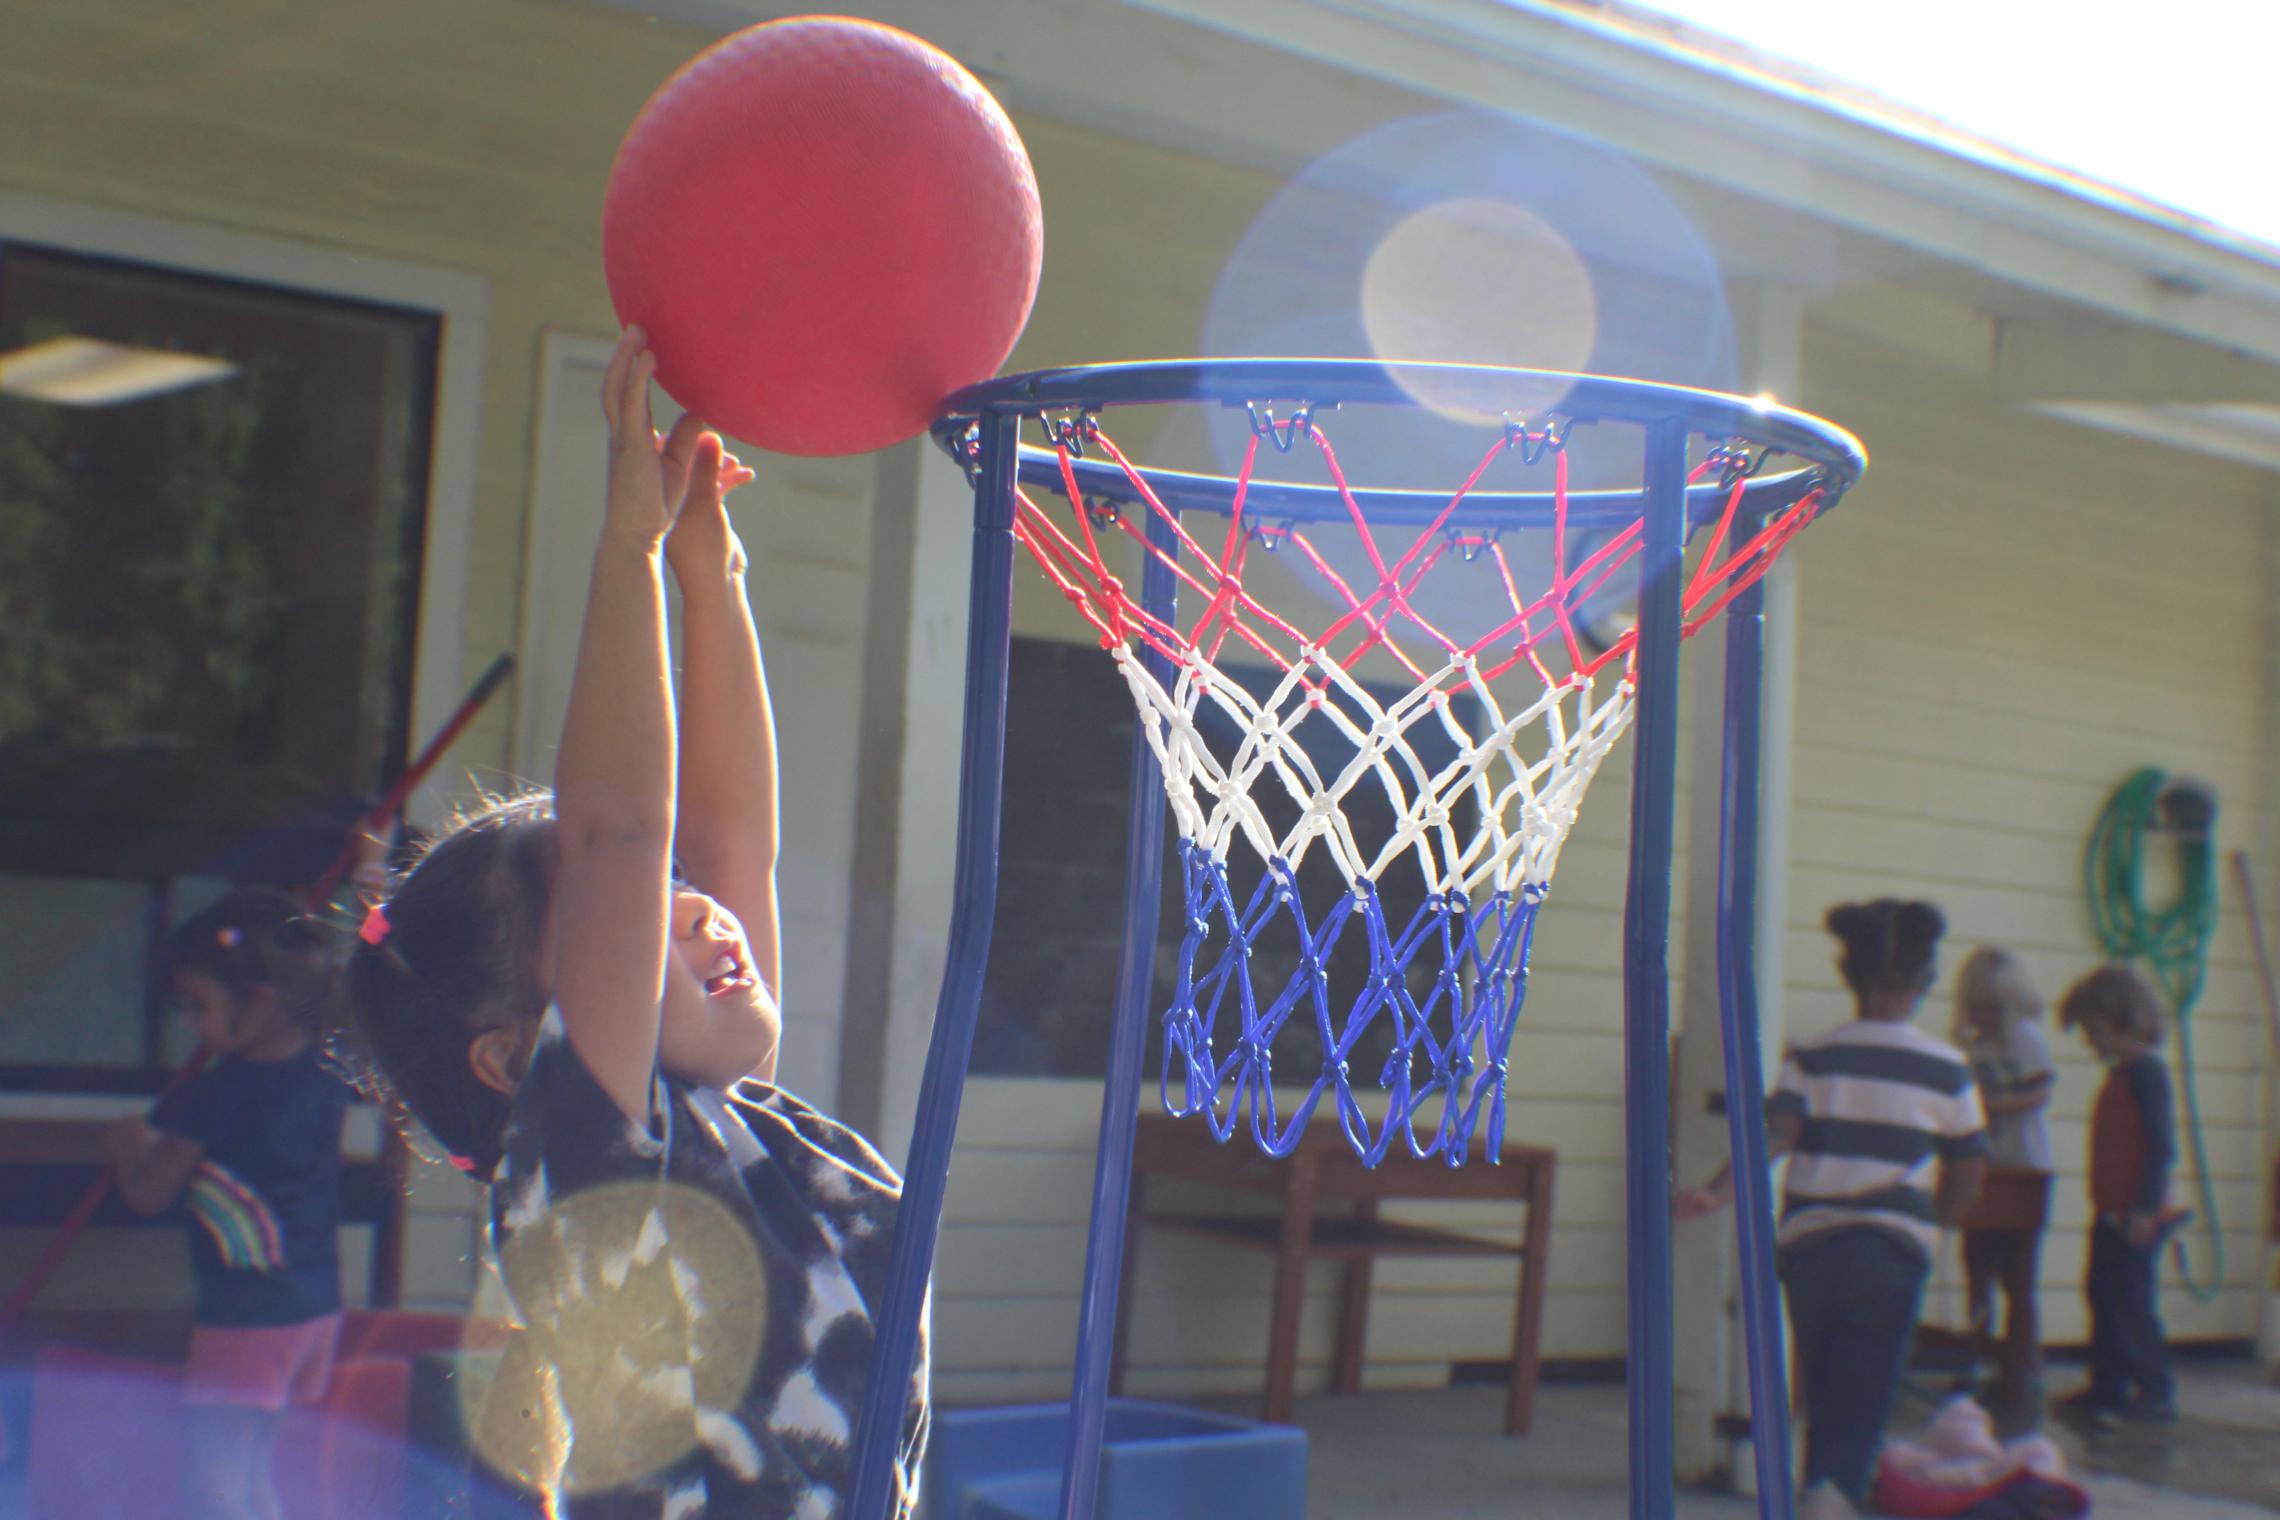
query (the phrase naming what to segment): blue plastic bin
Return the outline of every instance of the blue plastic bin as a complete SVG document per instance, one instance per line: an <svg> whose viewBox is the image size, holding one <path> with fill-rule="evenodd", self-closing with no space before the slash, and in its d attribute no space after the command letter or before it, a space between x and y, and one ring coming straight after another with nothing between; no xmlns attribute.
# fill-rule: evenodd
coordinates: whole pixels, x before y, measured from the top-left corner
<svg viewBox="0 0 2280 1520"><path fill-rule="evenodd" d="M1298 1429L1156 1403L1113 1399L1108 1406L1095 1520L1304 1520L1306 1435ZM924 1520L1051 1520L1057 1513L1069 1415L1066 1404L935 1412L921 1489Z"/></svg>

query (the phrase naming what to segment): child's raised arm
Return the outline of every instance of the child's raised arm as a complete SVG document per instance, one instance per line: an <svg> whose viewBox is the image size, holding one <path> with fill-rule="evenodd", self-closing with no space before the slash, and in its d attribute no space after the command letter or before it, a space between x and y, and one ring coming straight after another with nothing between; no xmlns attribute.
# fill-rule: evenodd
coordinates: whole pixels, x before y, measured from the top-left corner
<svg viewBox="0 0 2280 1520"><path fill-rule="evenodd" d="M725 511L724 496L753 477L751 471L730 456L709 472L701 459L692 471L685 504L665 547L683 598L676 852L693 885L711 896L741 921L754 959L754 970L772 998L780 1001L780 917L776 882L779 830L778 768L771 705L747 588L747 558Z"/></svg>
<svg viewBox="0 0 2280 1520"><path fill-rule="evenodd" d="M554 997L573 1047L628 1117L648 1122L668 946L675 750L661 555L693 466L719 450L718 438L685 417L661 447L652 430L647 387L656 366L638 329L628 329L611 358L602 396L611 431L609 495L557 764L556 795L560 857L550 920Z"/></svg>

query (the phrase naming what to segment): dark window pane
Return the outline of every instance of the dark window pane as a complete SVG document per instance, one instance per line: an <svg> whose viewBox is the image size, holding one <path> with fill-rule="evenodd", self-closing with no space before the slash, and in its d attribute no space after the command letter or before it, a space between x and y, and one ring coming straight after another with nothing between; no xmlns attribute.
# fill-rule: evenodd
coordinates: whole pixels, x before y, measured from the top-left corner
<svg viewBox="0 0 2280 1520"><path fill-rule="evenodd" d="M0 392L0 689L0 866L40 872L152 878L208 868L233 876L288 876L318 844L279 831L326 832L326 821L377 789L404 749L438 322L434 316L13 244L0 247L0 357L68 337L206 357L232 366L222 379L95 406Z"/></svg>
<svg viewBox="0 0 2280 1520"><path fill-rule="evenodd" d="M1006 823L1001 836L999 893L972 1070L989 1075L1104 1075L1122 946L1131 746L1137 721L1128 689L1107 656L1093 646L1015 637L1011 649L1005 768ZM1178 840L1167 811L1147 1064L1151 1079L1161 1066L1160 1015L1172 995L1186 913ZM1298 869L1300 891L1313 921L1320 924L1345 890L1344 878L1319 842ZM1288 1024L1274 1046L1277 1075L1304 1085L1320 1070L1320 1043L1309 1019ZM1384 915L1397 933L1424 901L1423 873L1406 859L1390 865L1378 882ZM1368 945L1357 929L1342 936L1326 970L1334 1009L1357 998L1369 965ZM1295 926L1282 919L1261 935L1254 960L1263 996L1271 996L1298 953ZM1392 810L1381 787L1365 784L1349 794L1343 809L1359 840L1382 842L1392 831ZM1296 806L1270 777L1253 792L1277 836L1295 821ZM1239 741L1231 722L1207 701L1197 715L1214 754L1230 755ZM1436 769L1453 757L1454 747L1429 723L1411 729L1411 741L1427 765ZM1237 843L1230 852L1232 887L1245 901L1261 875L1248 844ZM1391 1025L1383 1020L1356 1050L1357 1070L1375 1071L1391 1049ZM1319 765L1332 771L1351 754L1350 746L1321 719ZM1276 675L1222 661L1221 667L1262 698L1274 688ZM1458 830L1470 829L1475 810L1468 797L1457 803ZM1470 703L1458 699L1459 721L1471 722ZM1397 694L1372 687L1381 704ZM1412 965L1413 987L1428 970Z"/></svg>
<svg viewBox="0 0 2280 1520"><path fill-rule="evenodd" d="M179 1054L180 1034L148 1022L147 948L159 920L205 890L184 877L291 884L316 875L339 842L343 825L381 789L405 753L440 319L415 312L10 242L0 246L0 662L0 909L9 975L0 979L0 1065L121 1068ZM208 374L168 386L164 369L185 355L210 362Z"/></svg>

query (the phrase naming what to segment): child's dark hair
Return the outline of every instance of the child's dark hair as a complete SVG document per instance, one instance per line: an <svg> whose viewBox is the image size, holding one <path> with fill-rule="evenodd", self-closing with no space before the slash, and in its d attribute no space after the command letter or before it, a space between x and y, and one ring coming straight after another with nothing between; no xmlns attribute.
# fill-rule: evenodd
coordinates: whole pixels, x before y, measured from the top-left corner
<svg viewBox="0 0 2280 1520"><path fill-rule="evenodd" d="M237 889L188 918L172 932L162 964L167 980L189 973L208 977L239 1005L261 988L271 989L295 1025L314 1035L329 1021L338 986L335 940L326 926L285 893L265 888Z"/></svg>
<svg viewBox="0 0 2280 1520"><path fill-rule="evenodd" d="M2145 978L2126 965L2112 962L2084 976L2070 987L2060 1002L2060 1022L2062 1029L2099 1028L2115 1031L2149 1046L2159 1046L2165 1038L2167 1015L2161 996Z"/></svg>
<svg viewBox="0 0 2280 1520"><path fill-rule="evenodd" d="M1930 989L1936 970L1938 945L1946 927L1944 917L1936 905L1926 902L1882 898L1867 902L1839 904L1828 911L1824 925L1844 945L1840 972L1856 996L1884 993L1922 994Z"/></svg>
<svg viewBox="0 0 2280 1520"><path fill-rule="evenodd" d="M481 1081L469 1063L469 1042L488 1030L533 1025L543 1013L547 994L537 961L557 855L551 794L535 792L494 800L448 824L416 859L369 921L347 964L346 1054L368 1095L423 1126L460 1170L487 1179L499 1159L510 1099Z"/></svg>

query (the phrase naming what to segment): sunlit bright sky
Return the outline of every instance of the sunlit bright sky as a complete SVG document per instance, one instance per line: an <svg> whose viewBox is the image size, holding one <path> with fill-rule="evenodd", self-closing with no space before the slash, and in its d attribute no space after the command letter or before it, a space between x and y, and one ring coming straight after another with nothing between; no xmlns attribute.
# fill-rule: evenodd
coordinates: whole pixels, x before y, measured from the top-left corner
<svg viewBox="0 0 2280 1520"><path fill-rule="evenodd" d="M2280 250L2280 174L2271 163L2280 112L2280 0L2177 0L2164 5L2122 7L2065 0L1637 0L1648 7L1939 116L1965 131L2220 224Z"/></svg>

